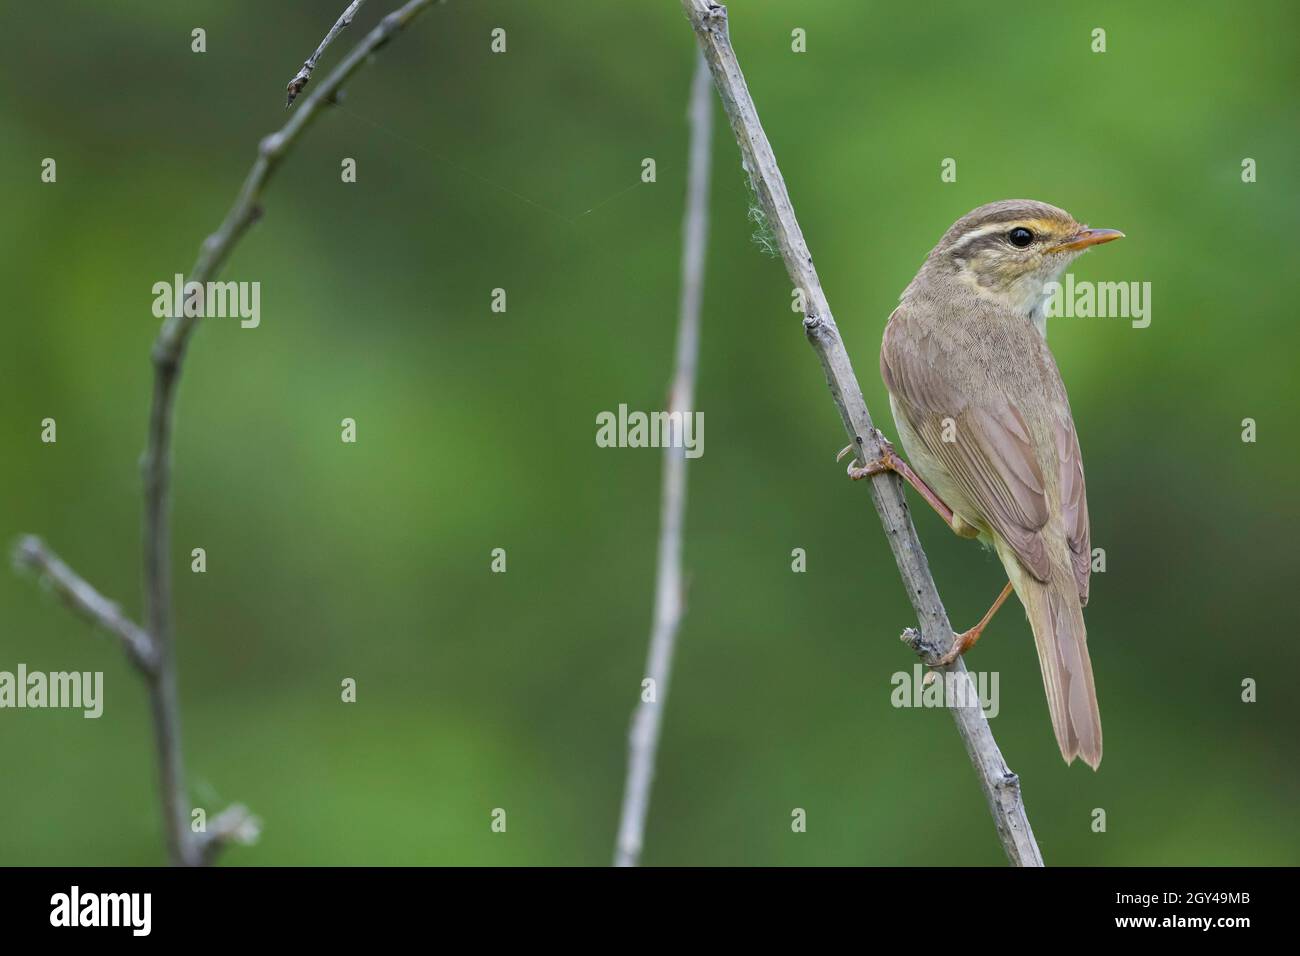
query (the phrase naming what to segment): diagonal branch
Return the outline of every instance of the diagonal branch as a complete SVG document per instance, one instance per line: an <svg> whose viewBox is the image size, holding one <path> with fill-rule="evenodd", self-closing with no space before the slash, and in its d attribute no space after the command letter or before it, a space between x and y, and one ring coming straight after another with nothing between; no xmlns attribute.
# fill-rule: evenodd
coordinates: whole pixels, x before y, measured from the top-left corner
<svg viewBox="0 0 1300 956"><path fill-rule="evenodd" d="M665 448L662 485L661 523L654 614L646 672L653 683L653 698L642 697L634 713L628 741L629 759L615 858L617 866L636 866L642 849L652 781L677 632L683 613L682 536L686 499L686 460L683 446ZM691 92L688 114L691 129L687 201L683 225L682 280L674 377L669 400L670 415L683 418L693 410L707 234L713 105L707 64L698 56Z"/></svg>
<svg viewBox="0 0 1300 956"><path fill-rule="evenodd" d="M862 462L878 458L880 436L873 424L802 233L772 149L761 124L729 38L726 7L710 0L682 0L683 7L696 33L739 146L743 160L792 282L803 291L805 304L804 331L823 366L834 403ZM910 641L914 649L941 652L951 645L953 633L904 500L900 480L893 473L882 473L871 479L871 493L904 584L921 626L921 637ZM1012 864L1024 866L1043 865L1021 798L1018 777L1008 769L981 708L953 706L950 710L989 804L1001 842ZM964 663L959 659L947 668L969 681Z"/></svg>
<svg viewBox="0 0 1300 956"><path fill-rule="evenodd" d="M312 54L287 85L287 95L286 108L290 108L298 96L308 83L320 57L341 31L350 25L357 12L365 0L352 0Z"/></svg>
<svg viewBox="0 0 1300 956"><path fill-rule="evenodd" d="M24 536L13 550L16 567L37 572L67 606L83 619L117 637L131 661L148 677L157 671L157 656L150 636L125 615L118 606L104 597L67 565L36 536Z"/></svg>

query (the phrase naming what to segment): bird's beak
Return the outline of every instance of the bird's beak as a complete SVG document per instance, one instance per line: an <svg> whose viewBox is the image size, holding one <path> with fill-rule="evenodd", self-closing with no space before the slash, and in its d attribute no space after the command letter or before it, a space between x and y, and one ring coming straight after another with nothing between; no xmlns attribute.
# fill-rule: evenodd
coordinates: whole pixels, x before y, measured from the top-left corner
<svg viewBox="0 0 1300 956"><path fill-rule="evenodd" d="M1066 238L1052 248L1052 252L1061 252L1087 249L1092 246L1123 238L1125 234L1120 231L1112 229L1103 229L1085 228L1073 235Z"/></svg>

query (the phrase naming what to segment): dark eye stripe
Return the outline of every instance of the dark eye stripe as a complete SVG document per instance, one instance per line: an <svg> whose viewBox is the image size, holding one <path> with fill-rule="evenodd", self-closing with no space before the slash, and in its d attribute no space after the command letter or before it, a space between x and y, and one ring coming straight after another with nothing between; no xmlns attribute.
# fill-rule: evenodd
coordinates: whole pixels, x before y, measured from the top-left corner
<svg viewBox="0 0 1300 956"><path fill-rule="evenodd" d="M987 234L982 236L969 238L958 244L954 251L963 256L973 256L989 250L1005 250L1008 241L1006 231L1000 231L995 233Z"/></svg>

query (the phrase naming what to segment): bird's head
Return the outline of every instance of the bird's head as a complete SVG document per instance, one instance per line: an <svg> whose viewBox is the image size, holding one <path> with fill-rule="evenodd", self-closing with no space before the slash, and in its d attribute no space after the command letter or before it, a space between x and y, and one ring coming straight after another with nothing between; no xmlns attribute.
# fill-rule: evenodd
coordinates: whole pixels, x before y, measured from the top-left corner
<svg viewBox="0 0 1300 956"><path fill-rule="evenodd" d="M941 269L973 287L977 293L1014 310L1029 312L1042 300L1045 284L1057 280L1070 262L1089 248L1124 236L1118 230L1089 228L1058 207L1031 200L1003 200L979 207L955 222L931 253L926 265Z"/></svg>

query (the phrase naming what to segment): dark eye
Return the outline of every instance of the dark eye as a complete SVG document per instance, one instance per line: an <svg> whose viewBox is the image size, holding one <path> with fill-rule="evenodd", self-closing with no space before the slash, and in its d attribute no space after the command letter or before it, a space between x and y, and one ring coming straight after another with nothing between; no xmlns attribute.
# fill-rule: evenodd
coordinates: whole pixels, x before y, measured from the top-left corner
<svg viewBox="0 0 1300 956"><path fill-rule="evenodd" d="M1007 234L1007 238L1012 245L1021 248L1027 247L1032 243L1034 236L1032 232L1028 229L1023 227L1016 227Z"/></svg>

